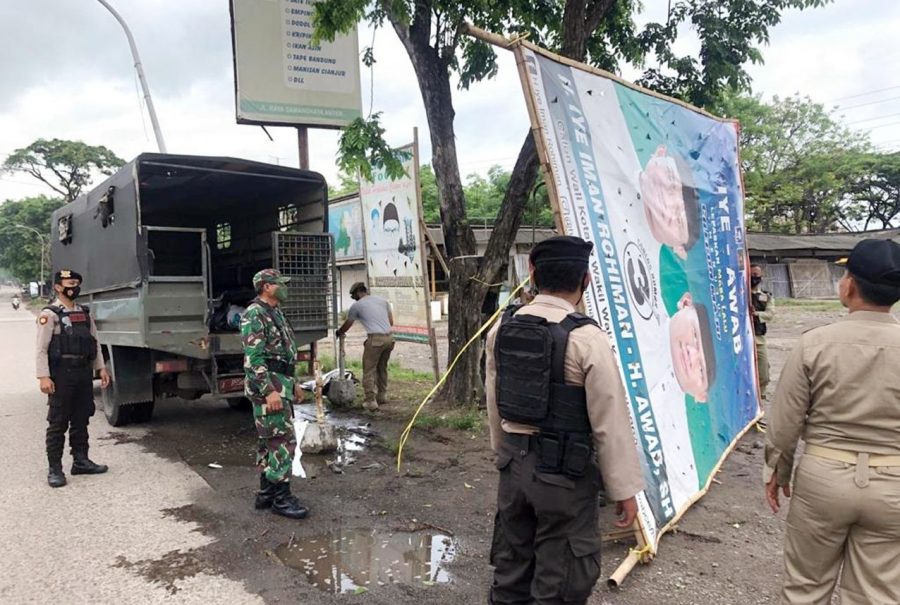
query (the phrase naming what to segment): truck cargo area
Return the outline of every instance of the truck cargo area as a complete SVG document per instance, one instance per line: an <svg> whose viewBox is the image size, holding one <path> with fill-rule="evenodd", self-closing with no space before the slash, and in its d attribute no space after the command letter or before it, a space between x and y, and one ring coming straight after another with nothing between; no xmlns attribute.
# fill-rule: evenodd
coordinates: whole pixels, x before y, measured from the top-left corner
<svg viewBox="0 0 900 605"><path fill-rule="evenodd" d="M145 161L140 164L139 196L141 212L142 234L146 242L146 266L150 283L202 284L208 303L207 321L211 333L237 331L236 318L255 296L251 281L254 274L264 268L287 264L294 277L305 276L291 284L292 308L286 310L298 327L320 327L328 321L322 314L328 310L321 281L327 274L331 251L327 241L322 236L324 211L322 182L309 176L296 175L291 168L277 174L277 168L263 165L190 166L162 161ZM282 243L279 249L273 241L273 233L316 234L319 239L299 238L300 242Z"/></svg>

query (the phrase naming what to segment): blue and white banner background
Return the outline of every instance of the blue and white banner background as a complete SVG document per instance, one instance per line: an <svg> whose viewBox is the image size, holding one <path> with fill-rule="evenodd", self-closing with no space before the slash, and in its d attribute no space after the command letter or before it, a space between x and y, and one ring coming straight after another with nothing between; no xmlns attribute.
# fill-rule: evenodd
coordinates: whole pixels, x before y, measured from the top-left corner
<svg viewBox="0 0 900 605"><path fill-rule="evenodd" d="M749 318L742 187L739 172L736 124L622 84L592 72L565 65L523 46L518 49L526 93L532 97L534 126L540 129L565 232L595 243L591 267L592 283L584 298L587 313L599 321L617 353L647 487L639 498L640 517L645 539L655 552L660 532L705 491L715 469L739 434L759 415L752 330Z"/></svg>

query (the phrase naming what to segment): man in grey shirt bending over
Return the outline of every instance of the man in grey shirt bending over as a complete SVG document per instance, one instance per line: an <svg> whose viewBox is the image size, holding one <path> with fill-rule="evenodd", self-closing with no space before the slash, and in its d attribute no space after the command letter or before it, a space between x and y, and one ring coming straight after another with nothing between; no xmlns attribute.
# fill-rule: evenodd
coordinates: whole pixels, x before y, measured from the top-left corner
<svg viewBox="0 0 900 605"><path fill-rule="evenodd" d="M358 281L350 287L350 296L355 302L349 309L347 319L336 333L338 337L343 337L357 319L361 322L367 333L362 361L363 369L364 409L371 411L377 410L380 405L385 403L388 380L388 363L395 343L390 331L394 323L390 305L386 300L378 296L370 295L364 283Z"/></svg>

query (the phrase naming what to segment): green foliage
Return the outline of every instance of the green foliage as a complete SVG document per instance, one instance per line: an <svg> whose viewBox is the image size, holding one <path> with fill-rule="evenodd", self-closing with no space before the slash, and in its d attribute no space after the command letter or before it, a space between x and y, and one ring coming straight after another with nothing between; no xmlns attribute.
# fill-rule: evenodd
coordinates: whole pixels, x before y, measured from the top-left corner
<svg viewBox="0 0 900 605"><path fill-rule="evenodd" d="M511 176L511 172L496 165L490 168L486 177L475 173L468 175L464 188L465 194L467 215L473 223L483 221L489 224L498 216ZM424 217L427 224L440 224L440 208L436 178L433 170L430 165L423 165L420 169L420 182L422 190ZM533 224L543 227L553 227L554 221L547 188L540 181L533 199L529 201L523 221L524 226Z"/></svg>
<svg viewBox="0 0 900 605"><path fill-rule="evenodd" d="M355 174L353 175L347 173L343 171L339 171L338 176L339 184L329 188L329 199L334 199L353 193L358 193L359 189L359 181Z"/></svg>
<svg viewBox="0 0 900 605"><path fill-rule="evenodd" d="M383 170L389 179L394 180L405 176L402 154L396 149L391 148L384 140L384 129L380 123L381 112L377 112L367 119L357 118L343 130L339 142L340 151L338 165L340 170L346 174L360 174L366 179L371 181L373 177L373 168Z"/></svg>
<svg viewBox="0 0 900 605"><path fill-rule="evenodd" d="M645 53L654 55L660 67L647 69L638 83L660 92L683 99L701 107L706 107L716 102L722 92L729 90L749 90L750 78L745 69L746 65L764 63L760 47L769 42L769 30L780 22L782 13L790 9L804 9L824 6L831 0L681 0L671 4L666 24L650 23L638 36L640 49ZM676 54L675 49L678 38L687 25L699 39L700 45L697 56Z"/></svg>
<svg viewBox="0 0 900 605"><path fill-rule="evenodd" d="M858 176L851 180L848 192L850 200L845 209L847 219L861 224L863 230L874 228L886 229L900 226L900 153L896 152L891 154L869 153L857 156L858 168L855 172Z"/></svg>
<svg viewBox="0 0 900 605"><path fill-rule="evenodd" d="M0 265L10 272L19 282L38 281L40 276L41 256L43 246L35 232L16 226L23 225L37 230L44 235L44 241L49 243L50 231L50 217L53 211L65 204L62 199L37 196L15 201L8 201L0 205ZM44 249L44 263L45 279L49 277L50 264L49 259L49 250Z"/></svg>
<svg viewBox="0 0 900 605"><path fill-rule="evenodd" d="M891 190L891 179L896 186L900 172L890 170L896 159L872 151L866 136L848 129L833 112L807 98L796 96L764 102L758 97L731 94L723 97L715 109L721 113L739 119L741 124L741 155L747 201L748 227L755 230L794 233L819 233L838 229L853 230L865 226L859 222L883 216L887 225L900 209L896 188Z"/></svg>
<svg viewBox="0 0 900 605"><path fill-rule="evenodd" d="M5 161L0 172L24 172L43 182L69 202L77 198L97 174L110 175L124 164L123 160L104 146L91 146L79 141L72 141L57 139L48 140L39 139L27 147L15 150Z"/></svg>

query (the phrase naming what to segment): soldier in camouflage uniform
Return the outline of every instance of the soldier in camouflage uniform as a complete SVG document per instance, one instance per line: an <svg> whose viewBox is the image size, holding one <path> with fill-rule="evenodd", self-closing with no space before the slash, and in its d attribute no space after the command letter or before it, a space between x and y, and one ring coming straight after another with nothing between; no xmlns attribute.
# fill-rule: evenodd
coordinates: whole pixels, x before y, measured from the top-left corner
<svg viewBox="0 0 900 605"><path fill-rule="evenodd" d="M296 347L293 330L278 305L287 299L289 278L282 277L276 269L265 269L254 275L253 284L258 296L250 305L242 317L241 332L244 351L245 393L252 403L258 438L257 463L260 469L260 491L256 494L255 509L271 508L274 513L299 520L306 517L308 512L291 493L289 481L296 444L293 422L293 401L298 399L299 386L294 377L294 366L296 359Z"/></svg>

